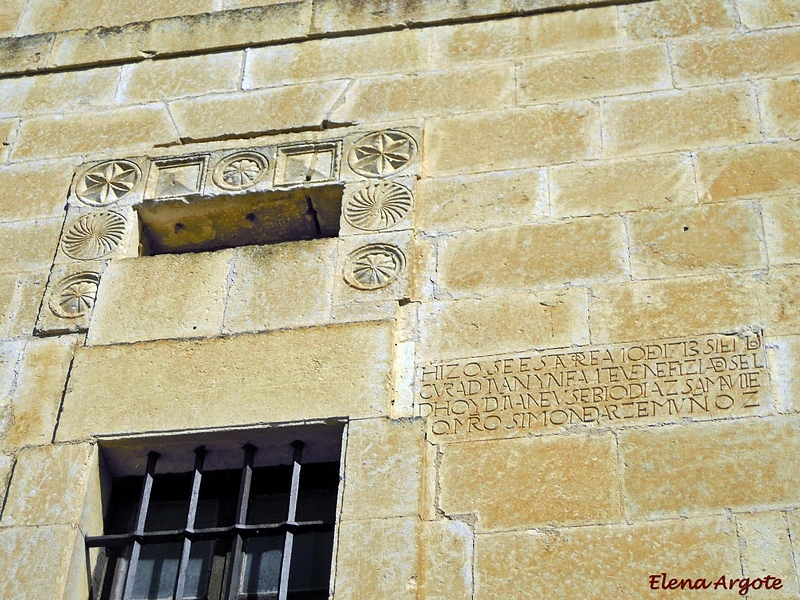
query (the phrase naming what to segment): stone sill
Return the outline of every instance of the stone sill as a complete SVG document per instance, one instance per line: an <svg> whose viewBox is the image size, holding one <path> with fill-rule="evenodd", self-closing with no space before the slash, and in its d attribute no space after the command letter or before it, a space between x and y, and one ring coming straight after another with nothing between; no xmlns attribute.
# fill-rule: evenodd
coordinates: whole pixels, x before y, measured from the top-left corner
<svg viewBox="0 0 800 600"><path fill-rule="evenodd" d="M120 26L46 33L0 39L0 76L35 74L86 67L135 62L157 57L162 58L281 44L327 37L340 37L409 28L523 16L546 12L635 3L654 0L505 0L486 7L482 2L466 3L443 3L435 8L415 0L394 0L389 10L383 10L386 0L362 0L355 16L340 5L344 0L291 0L281 4L160 19Z"/></svg>

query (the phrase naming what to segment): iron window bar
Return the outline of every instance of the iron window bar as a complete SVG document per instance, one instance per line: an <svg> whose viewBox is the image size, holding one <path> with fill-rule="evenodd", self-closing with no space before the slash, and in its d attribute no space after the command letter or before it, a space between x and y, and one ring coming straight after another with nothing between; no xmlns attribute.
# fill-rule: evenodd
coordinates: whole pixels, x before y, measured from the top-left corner
<svg viewBox="0 0 800 600"><path fill-rule="evenodd" d="M132 547L127 562L122 554L117 559L123 563L116 568L125 572L112 591L111 597L131 600L142 546L146 543L181 542L182 547L173 596L173 600L183 600L192 544L199 541L231 539L231 558L226 575L227 586L221 598L225 600L238 600L241 592L245 540L260 534L285 534L277 594L277 600L288 600L294 538L298 533L333 530L333 524L322 520L296 521L304 443L297 440L291 444L294 448L287 520L281 522L257 524L247 524L254 459L258 448L248 443L243 448L245 454L237 501L236 520L233 526L195 529L206 450L204 446L196 448L189 507L185 528L159 531L144 531L151 500L156 466L160 453L153 451L149 452L141 494L137 510L134 530L128 533L86 536L86 548Z"/></svg>

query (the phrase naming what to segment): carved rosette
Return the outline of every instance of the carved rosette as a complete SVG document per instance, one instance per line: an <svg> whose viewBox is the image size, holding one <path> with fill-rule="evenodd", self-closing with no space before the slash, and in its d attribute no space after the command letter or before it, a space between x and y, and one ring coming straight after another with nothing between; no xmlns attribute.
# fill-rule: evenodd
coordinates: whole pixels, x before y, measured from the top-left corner
<svg viewBox="0 0 800 600"><path fill-rule="evenodd" d="M247 189L257 185L264 177L267 172L268 164L267 158L256 152L240 152L229 156L220 161L216 167L212 176L214 182L219 188L235 191Z"/></svg>
<svg viewBox="0 0 800 600"><path fill-rule="evenodd" d="M356 250L349 255L344 273L345 281L351 286L360 290L373 290L385 287L396 280L405 267L406 259L401 250L393 245L377 243L365 246Z"/></svg>
<svg viewBox="0 0 800 600"><path fill-rule="evenodd" d="M409 189L399 184L392 182L383 182L373 184L354 193L346 202L343 210L345 218L349 224L359 229L370 231L379 231L392 227L405 217L411 209L413 197Z"/></svg>
<svg viewBox="0 0 800 600"><path fill-rule="evenodd" d="M135 163L123 160L114 160L105 162L95 166L86 171L80 178L75 189L76 197L89 206L105 206L115 203L132 191L141 177L141 171Z"/></svg>
<svg viewBox="0 0 800 600"><path fill-rule="evenodd" d="M61 318L71 319L86 316L94 306L100 278L99 272L83 272L67 276L56 284L49 301L49 307L52 313Z"/></svg>
<svg viewBox="0 0 800 600"><path fill-rule="evenodd" d="M392 175L406 167L415 158L417 150L416 143L411 136L401 131L387 130L369 134L358 140L350 150L348 159L350 166L354 172L369 177L383 177Z"/></svg>
<svg viewBox="0 0 800 600"><path fill-rule="evenodd" d="M72 223L64 235L61 243L63 252L71 258L78 260L95 260L106 256L118 248L123 239L125 233L127 222L123 216L113 211L105 211L84 215Z"/></svg>

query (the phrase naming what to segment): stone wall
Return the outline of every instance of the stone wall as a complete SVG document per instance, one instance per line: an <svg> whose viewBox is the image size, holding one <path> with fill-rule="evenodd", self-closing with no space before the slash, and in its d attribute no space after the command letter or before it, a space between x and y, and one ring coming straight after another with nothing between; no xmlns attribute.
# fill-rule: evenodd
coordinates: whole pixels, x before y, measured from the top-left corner
<svg viewBox="0 0 800 600"><path fill-rule="evenodd" d="M800 10L794 0L655 0L639 3L539 0L448 1L206 0L199 2L6 0L0 8L0 356L0 598L88 598L85 536L101 532L106 478L102 446L109 440L345 419L347 423L332 593L335 599L443 599L737 597L741 589L665 589L671 578L760 580L748 598L799 597L800 475L800 107ZM339 190L343 209L337 236L184 254L138 255L144 206L161 207L172 183L187 186L186 204L231 198L294 198L292 190ZM251 192L219 179L240 151L265 158ZM111 165L127 167L115 196L92 196L90 179ZM387 222L357 216L359 207L385 204L395 203ZM362 162L363 148L381 149L379 162ZM88 239L100 239L108 253L87 251ZM403 143L400 159L385 148Z"/></svg>

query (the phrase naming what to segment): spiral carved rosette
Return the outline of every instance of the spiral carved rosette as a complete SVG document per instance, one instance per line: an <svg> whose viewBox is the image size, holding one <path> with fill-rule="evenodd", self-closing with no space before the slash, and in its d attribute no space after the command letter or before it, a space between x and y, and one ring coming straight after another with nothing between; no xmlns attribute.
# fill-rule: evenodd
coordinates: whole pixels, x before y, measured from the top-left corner
<svg viewBox="0 0 800 600"><path fill-rule="evenodd" d="M215 169L212 177L215 184L222 189L237 191L250 188L258 184L264 177L268 168L268 161L264 156L256 152L240 152L222 159Z"/></svg>
<svg viewBox="0 0 800 600"><path fill-rule="evenodd" d="M69 319L79 318L88 314L94 306L100 278L100 274L93 272L83 272L67 276L56 284L49 301L49 307L52 313L59 317Z"/></svg>
<svg viewBox="0 0 800 600"><path fill-rule="evenodd" d="M392 227L405 217L411 209L413 196L410 190L399 184L392 182L382 182L369 186L354 193L347 201L344 208L344 216L348 223L359 229L370 231L379 231Z"/></svg>
<svg viewBox="0 0 800 600"><path fill-rule="evenodd" d="M71 258L78 260L94 260L107 256L116 250L124 238L127 222L123 216L113 211L106 211L83 215L70 225L63 237L61 243L64 253Z"/></svg>
<svg viewBox="0 0 800 600"><path fill-rule="evenodd" d="M115 160L102 163L91 168L82 175L76 185L75 194L83 202L91 206L105 206L115 203L131 192L138 182L141 176L140 168L130 161L120 160Z"/></svg>
<svg viewBox="0 0 800 600"><path fill-rule="evenodd" d="M388 244L375 243L365 246L356 250L349 255L344 274L346 282L352 287L362 290L373 290L385 287L396 280L405 267L405 257L398 247Z"/></svg>
<svg viewBox="0 0 800 600"><path fill-rule="evenodd" d="M405 168L416 156L416 143L410 135L400 131L388 130L369 134L358 140L350 151L349 156L349 163L354 172L369 177L382 177L391 175Z"/></svg>

